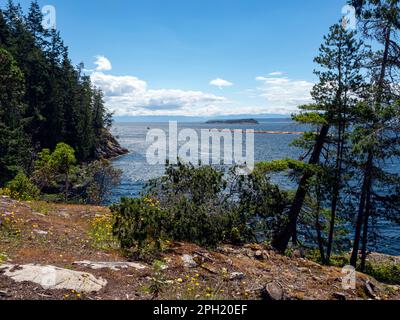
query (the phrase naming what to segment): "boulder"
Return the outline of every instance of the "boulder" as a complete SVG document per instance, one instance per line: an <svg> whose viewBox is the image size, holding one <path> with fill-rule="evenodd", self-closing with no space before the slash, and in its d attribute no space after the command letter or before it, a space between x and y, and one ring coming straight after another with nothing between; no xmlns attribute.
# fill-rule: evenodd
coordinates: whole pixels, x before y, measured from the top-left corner
<svg viewBox="0 0 400 320"><path fill-rule="evenodd" d="M276 301L283 300L284 298L284 293L283 289L280 284L276 283L277 282L273 282L268 284L263 288L262 293L262 298L265 300L267 300L272 301L270 300Z"/></svg>
<svg viewBox="0 0 400 320"><path fill-rule="evenodd" d="M101 278L97 278L89 273L79 272L52 266L46 266L31 264L18 266L16 265L6 264L0 266L0 271L6 276L19 283L24 282L31 282L39 285L46 290L74 290L78 292L86 293L97 292L107 285L107 281Z"/></svg>

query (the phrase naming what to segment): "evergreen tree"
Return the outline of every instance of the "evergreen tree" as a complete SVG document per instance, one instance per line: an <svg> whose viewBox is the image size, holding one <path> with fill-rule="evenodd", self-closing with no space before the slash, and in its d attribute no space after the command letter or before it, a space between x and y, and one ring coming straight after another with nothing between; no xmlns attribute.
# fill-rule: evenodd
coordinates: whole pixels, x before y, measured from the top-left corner
<svg viewBox="0 0 400 320"><path fill-rule="evenodd" d="M18 170L18 166L22 166L24 161L26 142L21 123L21 116L24 110L24 105L22 99L24 91L23 79L23 75L10 53L3 49L0 49L0 156L0 186L4 185L4 183L14 177Z"/></svg>
<svg viewBox="0 0 400 320"><path fill-rule="evenodd" d="M350 1L356 7L359 18L362 22L362 28L365 38L381 45L382 49L374 53L370 62L369 70L370 84L366 97L356 110L356 125L353 138L355 155L362 180L358 200L358 210L351 263L356 268L360 246L362 250L362 257L360 269L364 272L368 244L370 220L372 216L376 216L379 212L393 212L398 195L398 175L390 173L384 170L384 163L399 155L398 127L399 123L399 92L395 83L399 83L398 73L400 65L399 57L400 48L396 42L400 28L400 9L398 0L368 0L360 1ZM392 187L386 193L382 194L382 184Z"/></svg>
<svg viewBox="0 0 400 320"><path fill-rule="evenodd" d="M334 25L331 29L329 35L324 38L324 43L320 49L320 54L314 61L322 68L314 72L319 76L320 81L313 89L312 94L315 104L302 106L303 112L293 117L298 122L310 124L314 127L318 127L318 133L308 132L297 144L308 149L309 159L299 183L289 214L289 221L286 227L276 235L272 244L279 252L285 252L291 238L295 240L299 217L309 190L310 182L321 164L321 160L328 144L332 142L332 134L334 134L338 150L338 162L334 168L335 172L333 182L334 196L332 200L332 210L330 238L333 237L333 233L335 221L342 169L340 160L343 156L343 141L347 118L347 111L353 103L351 96L357 94L362 84L362 79L359 72L361 60L360 48L362 44L355 40L354 33L345 31L340 25ZM332 239L329 239L328 250L328 259L331 251Z"/></svg>
<svg viewBox="0 0 400 320"><path fill-rule="evenodd" d="M5 49L12 56L22 75L21 81L24 88L19 94L20 103L25 106L18 115L17 126L28 144L27 150L33 149L36 153L45 148L54 149L58 143L63 142L68 143L76 152L77 160L81 162L94 160L98 155L95 149L106 143L110 137L105 131L111 122L110 117L105 109L101 93L93 87L89 77L83 74L83 64L77 67L73 66L69 57L68 49L63 42L59 30L45 30L42 25L43 16L37 1L32 2L28 14L24 16L20 5L9 0L5 10L0 12L0 47ZM30 164L25 164L24 170L28 173L31 169ZM8 151L2 154L2 160L9 156ZM0 112L5 113L6 104ZM34 152L31 157L34 158Z"/></svg>

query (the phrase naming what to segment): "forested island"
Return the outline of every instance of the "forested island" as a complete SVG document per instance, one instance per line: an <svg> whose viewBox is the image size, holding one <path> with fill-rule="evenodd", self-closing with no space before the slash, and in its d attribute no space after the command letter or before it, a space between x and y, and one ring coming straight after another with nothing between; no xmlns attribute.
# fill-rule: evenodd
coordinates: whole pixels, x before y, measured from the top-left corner
<svg viewBox="0 0 400 320"><path fill-rule="evenodd" d="M206 124L226 124L230 125L235 124L241 125L248 124L252 124L256 125L260 123L257 120L253 119L234 119L232 120L211 120L206 122Z"/></svg>
<svg viewBox="0 0 400 320"><path fill-rule="evenodd" d="M333 25L325 37L315 60L317 81L312 91L313 103L300 106L294 120L311 128L293 143L304 152L301 158L259 162L249 175L238 175L237 169L186 163L166 164L164 176L148 181L140 197L123 199L109 207L101 206L109 190L119 183L121 172L113 167L109 159L127 152L110 133L112 115L105 107L102 91L92 85L83 65L73 66L68 49L55 29L45 30L42 25L43 16L36 0L25 15L19 5L10 0L0 14L0 299L62 299L67 300L96 299L204 299L327 300L400 299L400 258L377 254L371 251L377 221L400 223L400 172L387 164L397 163L400 156L400 135L399 50L400 12L397 1L349 1L356 9L362 33L348 30L340 23ZM277 174L290 178L296 186L288 191L271 178ZM341 286L345 270L356 279L353 286ZM221 124L257 124L255 119L228 120Z"/></svg>

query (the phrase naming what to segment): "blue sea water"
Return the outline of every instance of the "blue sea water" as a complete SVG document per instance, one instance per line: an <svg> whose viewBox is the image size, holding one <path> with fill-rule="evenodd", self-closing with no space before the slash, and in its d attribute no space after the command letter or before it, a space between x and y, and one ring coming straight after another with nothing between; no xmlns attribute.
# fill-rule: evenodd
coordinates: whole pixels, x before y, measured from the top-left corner
<svg viewBox="0 0 400 320"><path fill-rule="evenodd" d="M151 143L146 143L146 136L149 130L154 129L161 129L168 133L169 127L169 123L115 123L112 129L112 133L116 136L121 145L129 150L129 154L118 158L113 161L114 167L121 169L123 173L121 183L112 192L108 200L109 203L113 203L118 202L121 197L138 197L145 183L150 179L160 177L164 172L164 165L149 165L146 158L146 152ZM298 159L304 152L290 144L299 136L283 134L281 135L259 134L255 134L255 161L267 161L288 158ZM205 129L222 129L239 130L252 129L259 131L298 132L305 131L306 127L295 123L289 119L266 119L260 120L258 125L216 125L212 125L201 123L187 123L183 122L178 124L178 130L187 129L185 128L194 129L200 134L200 130ZM376 247L370 249L393 255L400 255L400 226L385 221L377 224L377 232L383 237L376 240ZM276 178L281 186L288 188L294 187L292 183L286 179ZM394 171L400 171L400 168L393 168Z"/></svg>

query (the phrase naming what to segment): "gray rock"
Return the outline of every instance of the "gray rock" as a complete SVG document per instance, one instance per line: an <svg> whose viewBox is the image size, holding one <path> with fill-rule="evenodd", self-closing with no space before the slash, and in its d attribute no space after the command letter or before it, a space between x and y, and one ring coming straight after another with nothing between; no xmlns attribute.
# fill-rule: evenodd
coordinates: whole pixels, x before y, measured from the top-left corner
<svg viewBox="0 0 400 320"><path fill-rule="evenodd" d="M33 230L36 234L44 236L49 234L48 233L48 232L42 230L36 229Z"/></svg>
<svg viewBox="0 0 400 320"><path fill-rule="evenodd" d="M190 255L186 254L184 254L181 258L183 262L183 265L187 268L194 268L198 266L198 265L194 259L194 257Z"/></svg>
<svg viewBox="0 0 400 320"><path fill-rule="evenodd" d="M267 284L262 292L262 298L265 300L272 300L276 301L283 300L284 296L284 292L282 286L274 282L271 283Z"/></svg>
<svg viewBox="0 0 400 320"><path fill-rule="evenodd" d="M8 264L0 265L0 270L3 270L3 275L7 276L16 282L20 283L25 281L35 283L39 285L46 290L73 290L84 293L97 292L107 285L107 281L101 278L95 278L92 274L64 269L52 266L46 266L30 264L19 266Z"/></svg>
<svg viewBox="0 0 400 320"><path fill-rule="evenodd" d="M139 270L143 270L147 268L145 265L139 263L129 262L99 262L85 261L81 261L79 262L75 262L72 264L91 268L92 269L96 270L101 269L110 269L116 271L123 269L127 269L131 268Z"/></svg>
<svg viewBox="0 0 400 320"><path fill-rule="evenodd" d="M246 277L245 276L243 273L239 272L234 272L230 274L230 280L233 281L238 280L242 280Z"/></svg>

